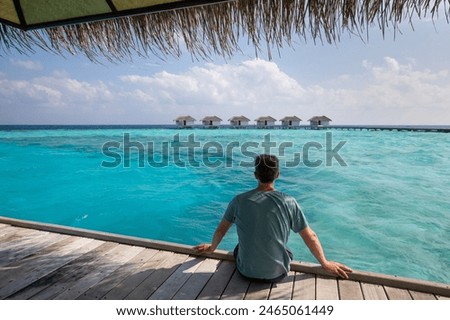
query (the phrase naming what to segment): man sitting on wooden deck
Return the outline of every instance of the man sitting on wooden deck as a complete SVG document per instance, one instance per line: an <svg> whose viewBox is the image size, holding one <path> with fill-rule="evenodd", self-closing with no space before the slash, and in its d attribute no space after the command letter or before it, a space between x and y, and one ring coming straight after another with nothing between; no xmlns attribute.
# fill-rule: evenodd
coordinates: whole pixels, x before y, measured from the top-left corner
<svg viewBox="0 0 450 320"><path fill-rule="evenodd" d="M290 268L290 263L293 258L292 254L287 247L288 238L291 230L300 234L308 248L324 269L343 278L348 278L348 274L352 271L349 267L337 262L327 260L324 253L320 242L315 232L310 228L300 207L294 198L276 190L274 186L275 181L279 176L279 162L276 156L270 155L258 155L255 160L255 178L259 181L256 189L237 195L229 204L227 209L213 236L212 244L200 244L194 248L200 253L212 253L217 247L233 223L236 223L239 242L234 251L238 271L245 277L251 280L278 282L286 276Z"/></svg>

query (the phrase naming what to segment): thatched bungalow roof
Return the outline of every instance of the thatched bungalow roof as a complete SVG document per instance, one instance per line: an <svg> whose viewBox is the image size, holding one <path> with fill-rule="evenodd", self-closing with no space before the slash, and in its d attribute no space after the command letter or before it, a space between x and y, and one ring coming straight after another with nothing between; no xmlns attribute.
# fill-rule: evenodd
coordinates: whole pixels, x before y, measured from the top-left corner
<svg viewBox="0 0 450 320"><path fill-rule="evenodd" d="M196 119L188 115L184 116L180 116L178 117L173 121L186 121L191 122L196 121Z"/></svg>
<svg viewBox="0 0 450 320"><path fill-rule="evenodd" d="M216 116L207 116L205 117L201 120L202 122L207 121L207 122L210 121L222 121L222 119Z"/></svg>
<svg viewBox="0 0 450 320"><path fill-rule="evenodd" d="M321 116L315 116L308 120L309 121L315 122L320 121L332 121L331 119L323 115Z"/></svg>
<svg viewBox="0 0 450 320"><path fill-rule="evenodd" d="M276 119L270 116L260 116L262 117L258 117L258 118L254 120L257 121L271 121L275 122L276 120Z"/></svg>
<svg viewBox="0 0 450 320"><path fill-rule="evenodd" d="M246 122L250 121L250 119L246 117L241 115L242 116L234 116L231 118L227 120L229 121L248 121Z"/></svg>
<svg viewBox="0 0 450 320"><path fill-rule="evenodd" d="M296 116L286 116L283 118L279 120L282 121L301 121L303 120Z"/></svg>
<svg viewBox="0 0 450 320"><path fill-rule="evenodd" d="M230 56L239 50L238 43L240 38L248 39L257 52L264 46L268 48L269 59L271 49L289 45L295 37L331 42L338 41L341 34L348 31L353 34L363 35L370 25L378 25L383 32L388 25L395 27L404 20L438 15L439 7L443 0L425 1L398 0L394 1L368 0L341 0L319 1L295 0L215 0L211 1L197 0L146 0L138 1L116 0L92 0L76 1L62 0L30 1L0 0L0 53L15 50L25 53L33 52L37 47L57 53L82 53L94 61L102 56L115 61L128 60L135 54L165 58L167 56L180 56L183 45L195 58L205 58L215 55Z"/></svg>

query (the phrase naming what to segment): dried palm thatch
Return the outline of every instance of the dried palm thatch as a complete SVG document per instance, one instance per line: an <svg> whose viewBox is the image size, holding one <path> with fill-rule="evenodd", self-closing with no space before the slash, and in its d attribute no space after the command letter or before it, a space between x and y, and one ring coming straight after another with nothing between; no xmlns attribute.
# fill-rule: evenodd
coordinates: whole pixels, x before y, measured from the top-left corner
<svg viewBox="0 0 450 320"><path fill-rule="evenodd" d="M430 15L434 17L443 9L448 19L450 0L417 0L278 0L236 0L216 3L212 4L86 23L67 25L37 30L23 31L0 23L0 51L7 52L14 50L24 53L34 52L36 47L61 54L69 53L74 54L82 53L95 62L101 57L114 61L130 60L133 55L156 56L163 59L169 56L180 57L183 46L196 58L207 58L213 55L231 56L239 50L239 40L246 37L257 53L266 46L270 59L270 50L292 45L293 38L334 43L346 31L363 37L369 26L376 25L383 31L388 27L396 28L400 22Z"/></svg>

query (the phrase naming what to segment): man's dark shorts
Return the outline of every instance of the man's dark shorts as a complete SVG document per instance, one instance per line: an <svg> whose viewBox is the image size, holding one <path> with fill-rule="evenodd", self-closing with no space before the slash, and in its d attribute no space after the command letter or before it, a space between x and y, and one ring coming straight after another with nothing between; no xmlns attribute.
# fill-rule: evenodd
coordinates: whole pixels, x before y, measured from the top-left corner
<svg viewBox="0 0 450 320"><path fill-rule="evenodd" d="M254 278L248 277L244 275L238 270L241 275L241 276L250 281L259 282L273 283L277 283L279 282L287 276L287 274L285 273L275 278L271 279L266 279ZM239 249L239 243L235 248L233 254L234 258L237 259L237 257ZM289 256L292 261L293 259L293 255L291 251L287 249L286 250L286 251Z"/></svg>

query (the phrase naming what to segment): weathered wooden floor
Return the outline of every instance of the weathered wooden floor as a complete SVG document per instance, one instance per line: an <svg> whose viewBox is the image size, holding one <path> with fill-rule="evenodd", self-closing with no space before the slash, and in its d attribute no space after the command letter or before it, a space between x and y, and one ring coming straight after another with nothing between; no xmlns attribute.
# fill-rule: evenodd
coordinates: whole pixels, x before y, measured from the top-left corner
<svg viewBox="0 0 450 320"><path fill-rule="evenodd" d="M354 280L339 280L335 278L314 274L292 271L282 283L272 285L246 281L236 271L234 262L228 260L200 257L188 254L84 237L19 227L0 223L0 299L186 299L305 299L309 300L362 299L449 299L445 284L439 294L398 288L390 286Z"/></svg>

